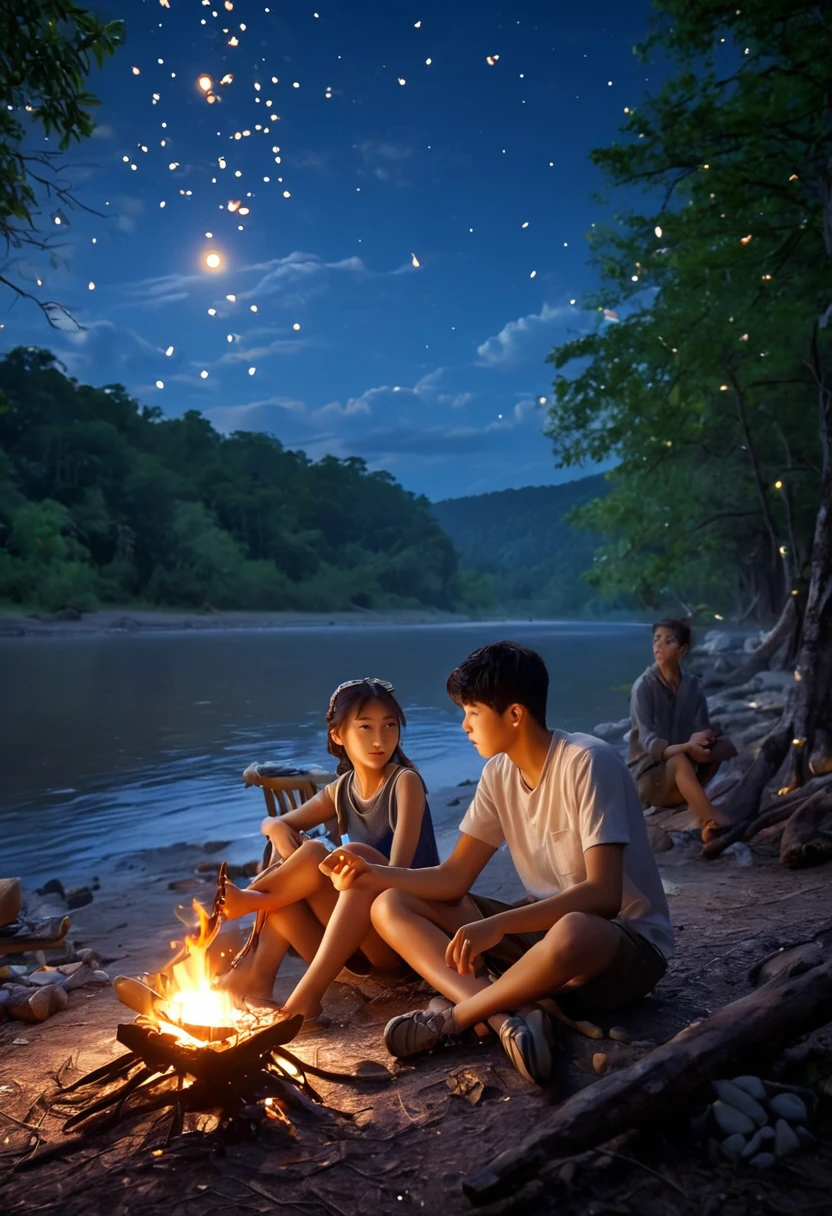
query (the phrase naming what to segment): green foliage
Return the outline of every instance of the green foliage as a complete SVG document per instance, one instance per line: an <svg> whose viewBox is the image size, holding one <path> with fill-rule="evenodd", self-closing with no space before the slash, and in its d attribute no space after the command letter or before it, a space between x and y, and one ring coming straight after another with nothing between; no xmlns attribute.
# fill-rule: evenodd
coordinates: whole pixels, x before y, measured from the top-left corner
<svg viewBox="0 0 832 1216"><path fill-rule="evenodd" d="M569 524L570 514L596 499L603 502L609 488L603 475L596 475L554 486L531 487L447 500L432 505L431 511L453 541L464 564L490 583L492 601L503 608L566 616L595 611L595 593L582 575L592 565L594 549L601 539L600 535Z"/></svg>
<svg viewBox="0 0 832 1216"><path fill-rule="evenodd" d="M430 513L426 499L405 492L387 472L370 473L361 459L311 461L302 453L288 451L271 435L241 432L223 438L196 410L170 420L132 400L120 385L93 388L66 378L49 351L18 347L0 362L0 601L56 607L90 608L96 601L123 602L134 599L190 607L323 610L423 606L445 609L483 604L489 591L475 575L460 573L454 545Z"/></svg>
<svg viewBox="0 0 832 1216"><path fill-rule="evenodd" d="M602 290L587 302L600 316L595 330L560 347L549 357L557 372L548 425L558 464L567 468L591 460L615 460L611 494L571 516L574 521L605 533L590 578L607 595L629 592L653 609L663 602L727 613L755 603L760 612L773 611L808 572L821 478L818 401L828 400L832 230L832 12L806 0L751 0L738 9L715 0L659 0L652 35L640 52L668 56L676 70L657 95L629 113L619 142L591 154L611 185L642 188L649 211L629 211L591 237L592 254L601 276Z"/></svg>
<svg viewBox="0 0 832 1216"><path fill-rule="evenodd" d="M85 87L94 60L99 68L123 40L124 28L122 21L103 23L90 12L66 0L3 0L0 10L0 238L7 251L27 246L42 250L50 249L51 241L39 233L43 208L56 205L62 224L69 222L60 207L72 209L78 202L57 175L57 160L72 144L90 136L95 126L92 110L100 103ZM54 301L38 302L51 324L65 309ZM19 285L0 274L0 283L28 299L36 298ZM37 148L33 140L38 137L57 137L56 150Z"/></svg>

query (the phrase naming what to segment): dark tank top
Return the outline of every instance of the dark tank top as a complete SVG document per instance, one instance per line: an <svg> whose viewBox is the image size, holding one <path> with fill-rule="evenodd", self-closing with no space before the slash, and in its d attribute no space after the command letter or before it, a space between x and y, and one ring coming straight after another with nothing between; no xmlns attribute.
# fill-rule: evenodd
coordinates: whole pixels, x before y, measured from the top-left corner
<svg viewBox="0 0 832 1216"><path fill-rule="evenodd" d="M402 773L409 770L400 765L393 770L376 796L365 807L359 802L354 790L354 770L340 776L335 784L334 799L339 832L353 842L366 844L376 849L389 860L397 822L397 810L396 789ZM419 838L410 868L423 868L440 864L430 810L426 799Z"/></svg>

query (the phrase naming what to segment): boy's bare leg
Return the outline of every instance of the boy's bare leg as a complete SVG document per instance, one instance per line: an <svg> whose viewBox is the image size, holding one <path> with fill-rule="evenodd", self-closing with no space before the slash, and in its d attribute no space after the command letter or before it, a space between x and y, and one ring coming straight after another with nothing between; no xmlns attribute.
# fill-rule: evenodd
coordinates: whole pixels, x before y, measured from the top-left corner
<svg viewBox="0 0 832 1216"><path fill-rule="evenodd" d="M597 916L573 911L562 917L547 933L543 940L533 946L514 964L492 983L466 1000L457 1003L453 1018L460 1031L478 1022L489 1020L498 1012L514 1010L566 988L587 982L604 971L610 966L617 951L620 939L618 930L609 921Z"/></svg>
<svg viewBox="0 0 832 1216"><path fill-rule="evenodd" d="M455 905L423 900L398 890L390 889L378 896L372 906L372 922L381 937L422 977L456 1006L492 987L487 977L468 974L461 975L446 964L445 955L450 938L464 925L482 918L475 904L466 896ZM495 1010L492 1015L487 1015L488 1024L497 1032L508 1014L501 1010Z"/></svg>
<svg viewBox="0 0 832 1216"><path fill-rule="evenodd" d="M703 825L711 820L720 825L726 825L730 822L723 812L711 803L688 756L684 754L676 754L667 761L667 773L675 784L681 796Z"/></svg>
<svg viewBox="0 0 832 1216"><path fill-rule="evenodd" d="M697 777L701 785L707 786L715 776L722 763L729 761L737 755L736 746L728 736L720 736L709 749L711 759L709 763L699 766Z"/></svg>

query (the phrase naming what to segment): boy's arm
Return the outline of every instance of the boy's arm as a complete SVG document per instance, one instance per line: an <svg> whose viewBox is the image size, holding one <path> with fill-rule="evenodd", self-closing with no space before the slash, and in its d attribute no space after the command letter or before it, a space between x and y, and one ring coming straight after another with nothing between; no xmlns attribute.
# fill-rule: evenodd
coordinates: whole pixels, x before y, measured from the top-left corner
<svg viewBox="0 0 832 1216"><path fill-rule="evenodd" d="M438 866L414 870L390 866L372 865L356 855L336 850L320 863L319 869L330 877L337 890L346 890L357 884L363 889L379 894L384 890L392 888L399 889L426 900L452 901L462 898L466 894L476 878L496 851L495 847L462 832L451 856Z"/></svg>
<svg viewBox="0 0 832 1216"><path fill-rule="evenodd" d="M579 912L612 919L621 911L623 886L623 844L600 844L587 849L585 853L586 879L551 897L499 913L486 919L463 926L448 945L446 963L462 974L471 970L473 960L484 952L495 947L507 933L545 932L568 913Z"/></svg>
<svg viewBox="0 0 832 1216"><path fill-rule="evenodd" d="M655 760L662 760L668 748L669 742L658 734L654 717L651 694L648 684L641 680L634 686L631 698L631 719L638 732L638 740L645 752ZM684 750L684 748L677 748L674 750Z"/></svg>

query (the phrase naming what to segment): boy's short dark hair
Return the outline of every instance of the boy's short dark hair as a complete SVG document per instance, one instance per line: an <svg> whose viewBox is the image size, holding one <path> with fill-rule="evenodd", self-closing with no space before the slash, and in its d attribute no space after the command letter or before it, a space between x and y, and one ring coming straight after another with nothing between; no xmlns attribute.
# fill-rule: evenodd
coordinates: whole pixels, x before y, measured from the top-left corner
<svg viewBox="0 0 832 1216"><path fill-rule="evenodd" d="M666 629L673 633L680 646L690 647L691 641L691 629L689 624L686 620L675 618L666 618L656 622L652 626L653 635L660 628Z"/></svg>
<svg viewBox="0 0 832 1216"><path fill-rule="evenodd" d="M536 652L512 642L502 641L484 646L476 650L451 672L446 683L447 692L453 701L461 706L477 703L485 705L501 714L511 705L516 703L524 706L536 722L545 729L549 677L544 661Z"/></svg>

